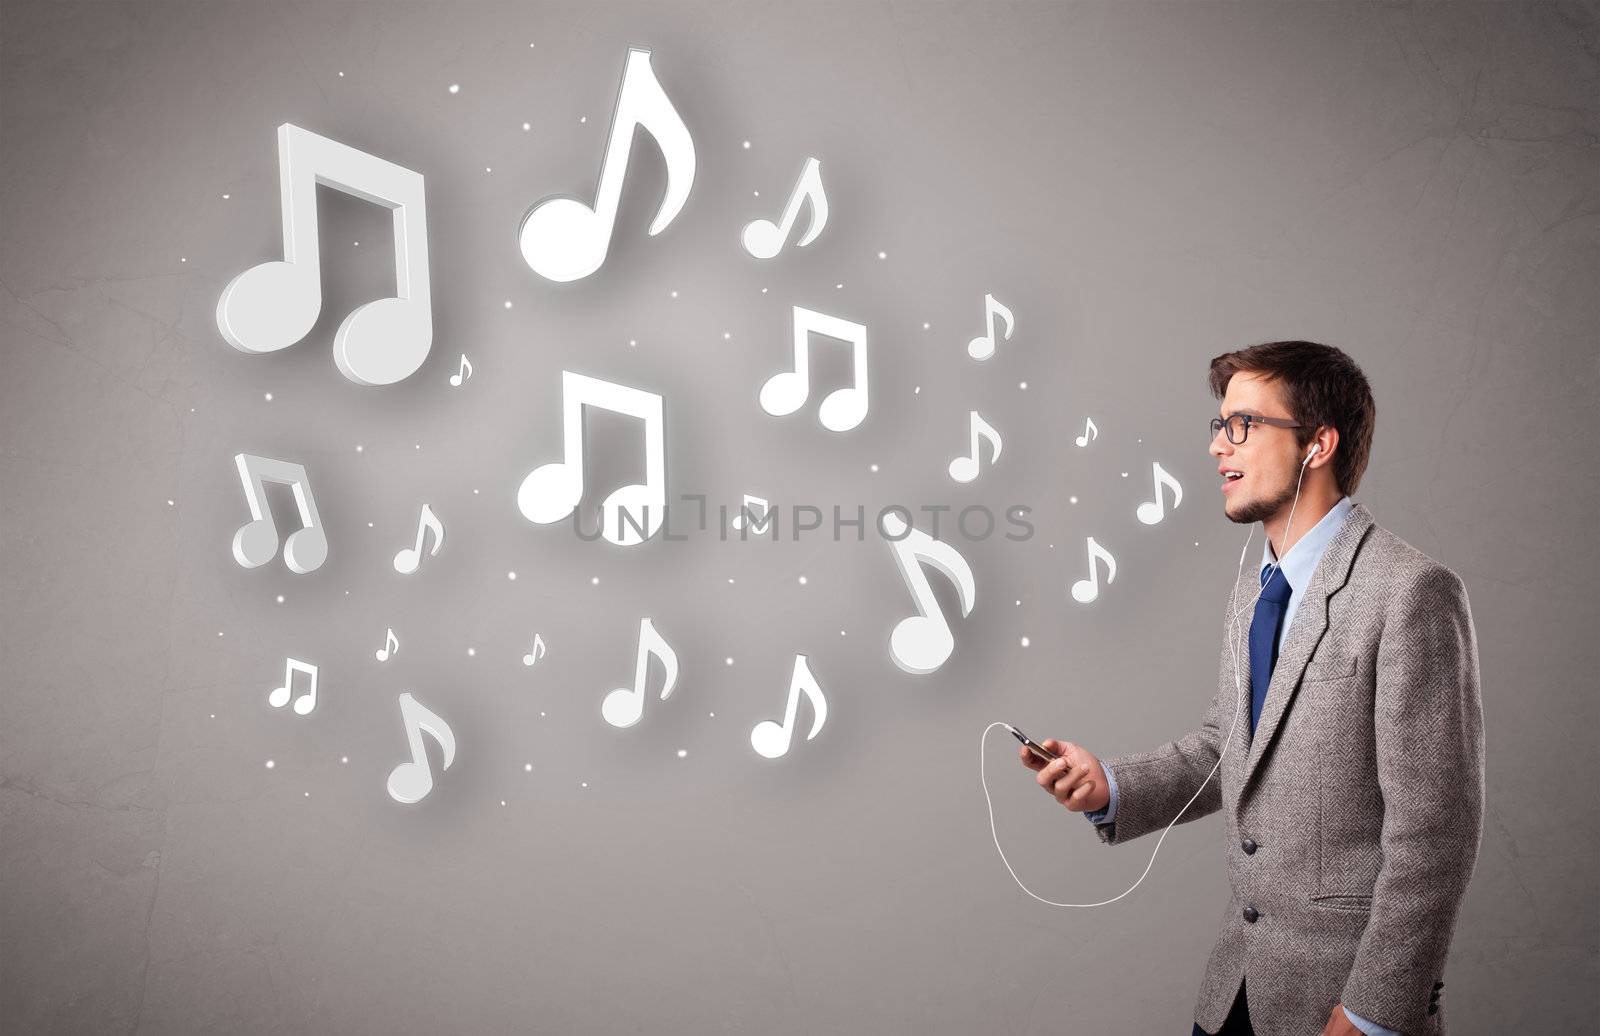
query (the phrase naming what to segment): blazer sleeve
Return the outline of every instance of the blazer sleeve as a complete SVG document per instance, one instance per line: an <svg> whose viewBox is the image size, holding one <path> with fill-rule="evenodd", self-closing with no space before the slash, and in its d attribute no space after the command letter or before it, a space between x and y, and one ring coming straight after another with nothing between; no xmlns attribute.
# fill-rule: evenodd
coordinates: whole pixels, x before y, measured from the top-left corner
<svg viewBox="0 0 1600 1036"><path fill-rule="evenodd" d="M1378 646L1374 708L1377 772L1384 809L1381 830L1382 863L1374 887L1371 915L1340 1001L1361 1016L1402 1032L1424 1032L1436 998L1460 905L1474 868L1481 837L1484 788L1482 711L1477 650L1465 588L1453 572L1436 565L1424 569L1390 600Z"/></svg>
<svg viewBox="0 0 1600 1036"><path fill-rule="evenodd" d="M1220 774L1211 773L1218 760L1231 706L1237 701L1225 677L1218 680L1218 688L1197 729L1152 751L1105 759L1104 764L1115 771L1118 795L1116 811L1110 822L1095 825L1099 840L1108 844L1119 844L1167 826L1182 809L1181 824L1213 813L1221 808ZM1220 665L1224 674L1232 671L1229 648L1225 642ZM1192 797L1194 802L1184 809Z"/></svg>

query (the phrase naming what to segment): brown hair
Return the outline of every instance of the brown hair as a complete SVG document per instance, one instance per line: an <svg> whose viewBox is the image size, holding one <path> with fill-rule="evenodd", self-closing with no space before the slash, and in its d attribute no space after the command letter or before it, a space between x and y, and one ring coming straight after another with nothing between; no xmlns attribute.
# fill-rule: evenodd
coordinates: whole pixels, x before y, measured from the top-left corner
<svg viewBox="0 0 1600 1036"><path fill-rule="evenodd" d="M1310 441L1319 425L1334 428L1340 435L1331 467L1340 491L1348 495L1355 492L1369 460L1377 409L1367 380L1360 368L1342 349L1318 343L1297 340L1263 343L1218 356L1210 361L1209 380L1212 393L1221 400L1233 375L1244 371L1282 384L1293 419L1305 426L1294 430L1300 446Z"/></svg>

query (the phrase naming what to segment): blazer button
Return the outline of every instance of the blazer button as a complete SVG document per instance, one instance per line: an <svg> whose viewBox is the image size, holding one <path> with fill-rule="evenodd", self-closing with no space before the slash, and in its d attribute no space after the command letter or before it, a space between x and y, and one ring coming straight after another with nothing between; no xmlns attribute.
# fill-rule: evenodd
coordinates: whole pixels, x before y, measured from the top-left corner
<svg viewBox="0 0 1600 1036"><path fill-rule="evenodd" d="M1246 906L1243 910L1243 916L1246 921L1250 923L1255 923L1260 915L1256 909L1252 906Z"/></svg>
<svg viewBox="0 0 1600 1036"><path fill-rule="evenodd" d="M1251 839L1247 838L1242 841L1241 846L1242 850L1248 855L1253 855L1259 846Z"/></svg>

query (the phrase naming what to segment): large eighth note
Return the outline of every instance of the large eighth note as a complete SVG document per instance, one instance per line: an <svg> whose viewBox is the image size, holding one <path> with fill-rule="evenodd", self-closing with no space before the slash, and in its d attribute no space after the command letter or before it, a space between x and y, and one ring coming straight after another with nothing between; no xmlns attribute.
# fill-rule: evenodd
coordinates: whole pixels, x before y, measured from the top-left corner
<svg viewBox="0 0 1600 1036"><path fill-rule="evenodd" d="M969 615L975 603L975 579L968 563L953 546L909 526L899 513L887 512L881 518L882 529L888 538L893 557L920 614L900 620L889 637L891 659L902 671L915 675L926 675L939 669L954 651L954 637L947 619L939 607L932 588L921 566L926 563L944 574L956 586L963 616Z"/></svg>
<svg viewBox="0 0 1600 1036"><path fill-rule="evenodd" d="M1071 588L1071 594L1079 603L1090 603L1097 599L1100 590L1097 561L1103 563L1107 570L1106 581L1108 585L1114 582L1116 571L1116 561L1113 555L1103 547L1091 536L1086 538L1086 549L1089 565L1089 577L1075 582Z"/></svg>
<svg viewBox="0 0 1600 1036"><path fill-rule="evenodd" d="M1173 494L1172 506L1175 510L1182 502L1182 488L1180 483L1157 462L1152 463L1155 501L1140 503L1136 510L1136 516L1143 524L1152 525L1159 523L1167 513L1162 491L1163 484L1169 488Z"/></svg>
<svg viewBox="0 0 1600 1036"><path fill-rule="evenodd" d="M568 282L583 278L599 269L607 255L636 128L643 128L657 141L666 164L667 190L647 232L653 236L665 229L681 211L689 196L696 169L694 142L685 124L655 75L649 49L630 48L607 142L593 208L572 197L553 197L539 203L525 215L519 233L521 252L532 270L551 281Z"/></svg>
<svg viewBox="0 0 1600 1036"><path fill-rule="evenodd" d="M326 532L322 526L305 468L300 464L240 453L234 458L244 489L252 520L238 530L233 539L232 550L238 564L247 569L259 567L270 561L277 553L280 537L266 498L265 483L291 485L303 528L290 534L284 544L284 562L293 573L306 574L319 568L326 559L328 551Z"/></svg>
<svg viewBox="0 0 1600 1036"><path fill-rule="evenodd" d="M992 356L996 350L995 333L995 319L997 315L1004 321L1005 327L1003 338L1009 342L1014 328L1014 317L1012 311L991 294L985 294L985 307L986 334L973 338L968 345L969 356L977 360L985 360Z"/></svg>
<svg viewBox="0 0 1600 1036"><path fill-rule="evenodd" d="M834 391L824 398L819 408L819 421L829 430L841 432L853 429L866 417L869 406L867 329L864 325L796 306L793 310L793 354L794 370L777 373L763 383L758 400L764 411L773 416L785 416L798 410L809 399L809 337L815 333L851 343L854 384Z"/></svg>
<svg viewBox="0 0 1600 1036"><path fill-rule="evenodd" d="M423 556L423 548L428 531L433 533L432 547L427 556L436 556L442 548L445 534L444 525L428 504L424 503L420 511L415 546L403 548L394 555L393 564L395 571L402 574L413 574L418 570Z"/></svg>
<svg viewBox="0 0 1600 1036"><path fill-rule="evenodd" d="M563 370L563 461L545 464L531 471L520 484L517 496L519 510L530 521L542 525L561 521L574 512L584 493L584 453L583 406L590 405L644 420L645 483L620 487L604 499L602 506L602 534L611 543L630 547L648 539L660 528L665 514L666 490L663 398L656 394Z"/></svg>
<svg viewBox="0 0 1600 1036"><path fill-rule="evenodd" d="M806 741L816 738L827 718L827 702L820 685L811 672L805 654L796 654L783 721L764 720L756 724L750 735L751 744L755 751L765 758L774 759L785 755L790 748L795 728L799 702L802 695L811 703L813 719Z"/></svg>
<svg viewBox="0 0 1600 1036"><path fill-rule="evenodd" d="M649 659L655 656L664 666L664 681L658 697L664 702L673 690L678 679L679 667L677 654L646 617L641 619L637 650L635 679L632 689L618 688L608 693L602 703L601 714L609 724L618 727L631 727L642 717L646 695L645 688Z"/></svg>
<svg viewBox="0 0 1600 1036"><path fill-rule="evenodd" d="M453 762L456 752L456 741L452 729L439 715L417 701L410 692L404 692L398 698L411 759L396 766L388 777L387 789L392 799L403 804L413 804L422 800L433 789L434 777L426 752L422 735L425 731L437 741L443 754L442 768L447 770Z"/></svg>
<svg viewBox="0 0 1600 1036"><path fill-rule="evenodd" d="M987 440L992 449L990 464L997 462L1001 454L1002 440L997 430L981 417L977 411L970 411L970 422L971 456L960 456L950 462L948 470L951 478L958 483L969 483L975 480L979 473L980 467L979 439Z"/></svg>
<svg viewBox="0 0 1600 1036"><path fill-rule="evenodd" d="M431 348L433 330L423 177L415 172L285 122L277 129L284 260L264 262L237 275L224 289L215 308L219 331L232 347L250 353L274 352L295 344L309 333L319 317L322 301L316 190L322 184L392 210L396 295L366 303L347 315L334 338L334 359L343 376L361 385L387 385L404 379L420 368Z"/></svg>
<svg viewBox="0 0 1600 1036"><path fill-rule="evenodd" d="M787 203L778 223L763 218L752 221L745 226L742 233L742 242L748 254L759 259L769 259L778 255L795 225L802 202L809 201L811 205L811 218L807 230L796 243L796 247L804 247L816 239L826 225L829 213L828 202L821 178L819 161L815 158L808 158L797 183Z"/></svg>

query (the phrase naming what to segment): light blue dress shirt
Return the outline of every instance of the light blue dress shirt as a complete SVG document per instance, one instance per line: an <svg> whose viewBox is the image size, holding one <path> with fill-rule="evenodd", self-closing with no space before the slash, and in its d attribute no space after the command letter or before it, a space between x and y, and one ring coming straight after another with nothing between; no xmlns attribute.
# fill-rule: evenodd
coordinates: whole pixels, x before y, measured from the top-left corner
<svg viewBox="0 0 1600 1036"><path fill-rule="evenodd" d="M1304 587L1308 585L1323 554L1354 505L1347 495L1340 499L1323 518L1298 540L1279 563L1279 569L1290 587L1290 595L1278 636L1279 650L1293 622ZM1085 818L1098 825L1114 822L1118 801L1117 785L1111 768L1102 764L1107 778L1109 801L1105 810L1085 812ZM1367 1036L1401 1036L1397 1032L1367 1020L1346 1009L1345 1013L1353 1024ZM1276 560L1270 540L1264 544L1260 567L1262 573Z"/></svg>

